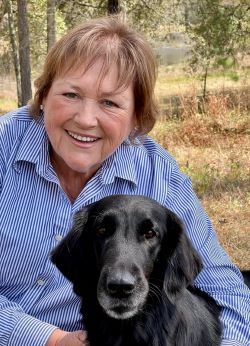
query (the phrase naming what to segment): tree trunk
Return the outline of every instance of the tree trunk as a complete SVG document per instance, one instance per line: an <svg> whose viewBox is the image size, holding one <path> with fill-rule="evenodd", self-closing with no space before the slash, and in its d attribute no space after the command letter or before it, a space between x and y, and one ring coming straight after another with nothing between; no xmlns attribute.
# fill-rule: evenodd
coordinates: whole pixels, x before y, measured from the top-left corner
<svg viewBox="0 0 250 346"><path fill-rule="evenodd" d="M19 58L15 30L14 25L14 21L12 8L12 4L11 0L5 0L5 3L8 15L8 22L10 38L12 50L12 56L15 74L16 79L17 97L18 102L18 106L19 108L22 104L21 81L20 72L20 70Z"/></svg>
<svg viewBox="0 0 250 346"><path fill-rule="evenodd" d="M56 38L55 21L55 11L56 1L54 0L47 0L47 50L48 52L55 42Z"/></svg>
<svg viewBox="0 0 250 346"><path fill-rule="evenodd" d="M26 105L29 100L30 100L32 96L31 81L31 70L30 66L29 47L29 31L28 26L27 9L27 5L26 0L17 0L18 20L18 27L19 49L20 69L21 75L22 105Z"/></svg>
<svg viewBox="0 0 250 346"><path fill-rule="evenodd" d="M109 15L116 14L120 12L119 0L108 0L107 7L108 16Z"/></svg>
<svg viewBox="0 0 250 346"><path fill-rule="evenodd" d="M203 98L204 102L205 102L207 90L207 80L208 72L209 64L207 64L205 68L205 70L203 80Z"/></svg>

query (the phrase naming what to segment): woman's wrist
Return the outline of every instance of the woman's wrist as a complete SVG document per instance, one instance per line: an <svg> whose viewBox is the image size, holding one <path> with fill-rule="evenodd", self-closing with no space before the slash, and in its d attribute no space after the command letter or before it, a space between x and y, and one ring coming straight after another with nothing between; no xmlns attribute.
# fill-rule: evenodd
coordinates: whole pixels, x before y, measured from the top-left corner
<svg viewBox="0 0 250 346"><path fill-rule="evenodd" d="M57 330L56 328L50 336L46 344L46 346L57 346L59 340L60 340L67 334L69 333L67 332L66 332L58 328Z"/></svg>

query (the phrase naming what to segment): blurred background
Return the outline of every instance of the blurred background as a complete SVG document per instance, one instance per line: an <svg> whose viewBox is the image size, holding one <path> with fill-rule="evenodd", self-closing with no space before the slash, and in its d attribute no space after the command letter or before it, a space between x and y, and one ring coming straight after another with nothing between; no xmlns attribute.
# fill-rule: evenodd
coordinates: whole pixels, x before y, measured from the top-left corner
<svg viewBox="0 0 250 346"><path fill-rule="evenodd" d="M243 269L250 269L250 71L250 4L249 0L91 0L0 0L0 115L27 103L31 99L34 92L33 81L40 74L46 54L57 39L74 26L91 18L110 14L119 13L134 27L145 34L151 43L158 61L159 71L156 90L161 110L160 119L150 134L175 157L182 170L193 179L194 188L213 223L222 244L236 264Z"/></svg>

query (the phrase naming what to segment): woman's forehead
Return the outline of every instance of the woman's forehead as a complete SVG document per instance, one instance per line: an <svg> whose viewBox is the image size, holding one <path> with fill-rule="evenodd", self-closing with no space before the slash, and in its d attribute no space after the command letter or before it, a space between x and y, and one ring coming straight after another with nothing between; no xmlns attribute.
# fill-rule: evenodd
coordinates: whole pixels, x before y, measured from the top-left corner
<svg viewBox="0 0 250 346"><path fill-rule="evenodd" d="M57 74L54 81L59 79L63 79L73 83L78 83L82 80L90 78L91 81L93 78L97 85L97 88L104 88L107 93L114 93L115 91L120 92L124 90L133 85L133 75L129 73L129 70L125 75L125 71L119 69L119 65L115 64L107 65L103 59L99 59L95 61L87 63L78 62L77 64L72 65L68 64L59 72Z"/></svg>

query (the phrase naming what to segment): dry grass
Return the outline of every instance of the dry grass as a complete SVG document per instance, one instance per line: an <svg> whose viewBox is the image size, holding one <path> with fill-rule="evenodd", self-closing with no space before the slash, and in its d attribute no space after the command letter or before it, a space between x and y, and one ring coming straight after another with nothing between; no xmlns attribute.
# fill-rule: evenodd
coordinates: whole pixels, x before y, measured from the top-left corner
<svg viewBox="0 0 250 346"><path fill-rule="evenodd" d="M7 76L9 77L6 77L0 76L0 115L9 112L9 111L14 109L17 107L16 88L15 83L13 77Z"/></svg>
<svg viewBox="0 0 250 346"><path fill-rule="evenodd" d="M250 246L250 192L249 188L250 184L250 156L247 147L247 138L238 139L237 144L233 143L228 137L224 142L221 136L221 141L217 140L210 145L205 147L181 146L172 144L168 149L174 155L182 169L187 175L191 176L195 190L200 198L216 229L220 240L232 258L234 262L242 268L250 268L250 258L249 254Z"/></svg>
<svg viewBox="0 0 250 346"><path fill-rule="evenodd" d="M183 92L178 95L180 110L177 117L164 115L156 125L151 134L158 142L172 153L183 171L192 178L194 189L200 198L217 231L220 241L235 263L241 268L250 269L250 150L249 145L250 141L250 117L248 99L238 97L242 90L234 92L230 89L231 94L218 92L209 96L203 106L201 115L199 111L199 99L195 88L191 84L188 95Z"/></svg>
<svg viewBox="0 0 250 346"><path fill-rule="evenodd" d="M250 245L250 213L249 192L248 196L239 189L237 195L237 191L231 192L226 191L219 199L211 198L203 198L203 204L213 223L218 235L220 241L234 262L242 269L250 269L250 259L249 255Z"/></svg>

